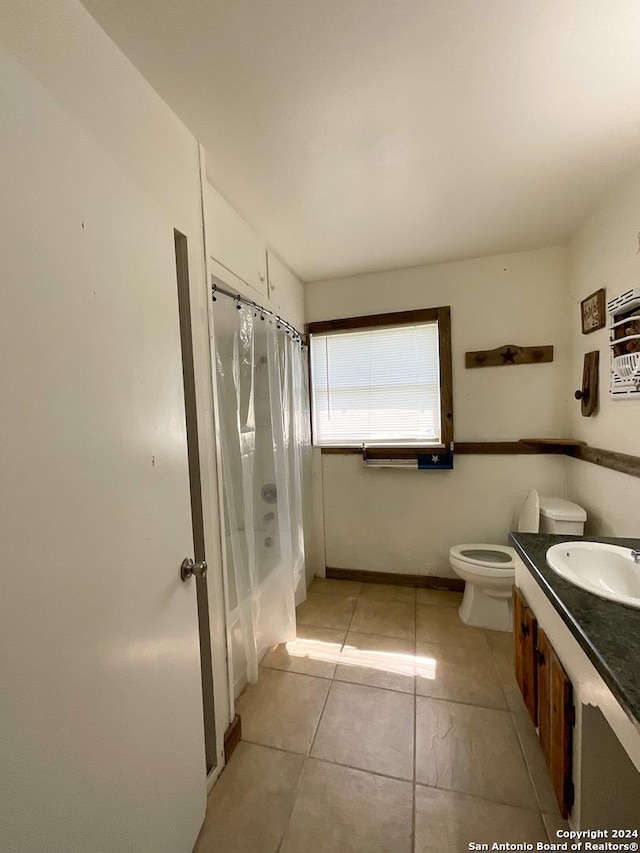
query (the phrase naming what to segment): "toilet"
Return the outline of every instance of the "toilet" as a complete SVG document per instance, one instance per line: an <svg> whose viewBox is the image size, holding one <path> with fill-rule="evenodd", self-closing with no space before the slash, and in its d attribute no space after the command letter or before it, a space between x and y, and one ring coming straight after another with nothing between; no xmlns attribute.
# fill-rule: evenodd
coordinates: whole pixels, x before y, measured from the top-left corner
<svg viewBox="0 0 640 853"><path fill-rule="evenodd" d="M449 554L450 565L456 574L466 582L463 599L458 611L462 621L469 625L503 631L512 631L512 587L515 575L515 550L509 546L485 544L462 544L451 548ZM586 513L582 507L560 497L540 497L535 489L527 494L518 516L517 527L518 532L543 533L558 533L583 536Z"/></svg>

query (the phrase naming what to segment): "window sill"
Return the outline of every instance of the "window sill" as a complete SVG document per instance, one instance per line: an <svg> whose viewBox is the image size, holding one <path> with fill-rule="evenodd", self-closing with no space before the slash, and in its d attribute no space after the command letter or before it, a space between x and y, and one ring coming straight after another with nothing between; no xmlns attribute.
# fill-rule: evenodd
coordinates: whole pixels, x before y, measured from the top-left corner
<svg viewBox="0 0 640 853"><path fill-rule="evenodd" d="M446 445L441 444L437 445L411 446L404 445L400 446L366 446L366 453L369 458L394 458L398 459L405 458L413 459L420 455L436 452L441 452L447 449ZM352 454L363 455L363 448L360 446L320 446L314 445L320 450L322 455L345 454Z"/></svg>

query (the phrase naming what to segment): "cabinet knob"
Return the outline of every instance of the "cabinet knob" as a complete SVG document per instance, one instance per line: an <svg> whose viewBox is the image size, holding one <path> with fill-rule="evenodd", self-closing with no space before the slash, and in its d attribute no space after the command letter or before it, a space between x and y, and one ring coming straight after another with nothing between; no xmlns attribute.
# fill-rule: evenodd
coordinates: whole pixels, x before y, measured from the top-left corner
<svg viewBox="0 0 640 853"><path fill-rule="evenodd" d="M575 391L574 396L576 400L580 400L584 399L585 401L589 399L589 394L588 390L580 390L580 389Z"/></svg>

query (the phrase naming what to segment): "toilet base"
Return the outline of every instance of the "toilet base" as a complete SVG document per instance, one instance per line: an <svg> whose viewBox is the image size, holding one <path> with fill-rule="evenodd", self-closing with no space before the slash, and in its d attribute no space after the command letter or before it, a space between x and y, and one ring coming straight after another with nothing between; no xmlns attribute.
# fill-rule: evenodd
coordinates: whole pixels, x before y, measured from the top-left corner
<svg viewBox="0 0 640 853"><path fill-rule="evenodd" d="M507 595L490 595L477 584L466 581L463 599L458 611L461 620L467 625L508 632L513 632L513 606L510 588Z"/></svg>

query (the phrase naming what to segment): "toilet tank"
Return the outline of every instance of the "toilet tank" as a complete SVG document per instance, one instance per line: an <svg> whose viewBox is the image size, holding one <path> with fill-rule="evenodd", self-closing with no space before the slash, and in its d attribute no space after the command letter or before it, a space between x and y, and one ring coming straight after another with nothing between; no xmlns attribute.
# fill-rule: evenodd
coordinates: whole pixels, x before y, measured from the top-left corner
<svg viewBox="0 0 640 853"><path fill-rule="evenodd" d="M586 519L586 511L578 505L563 498L562 497L540 497L540 532L569 534L580 536L584 535L584 526Z"/></svg>

